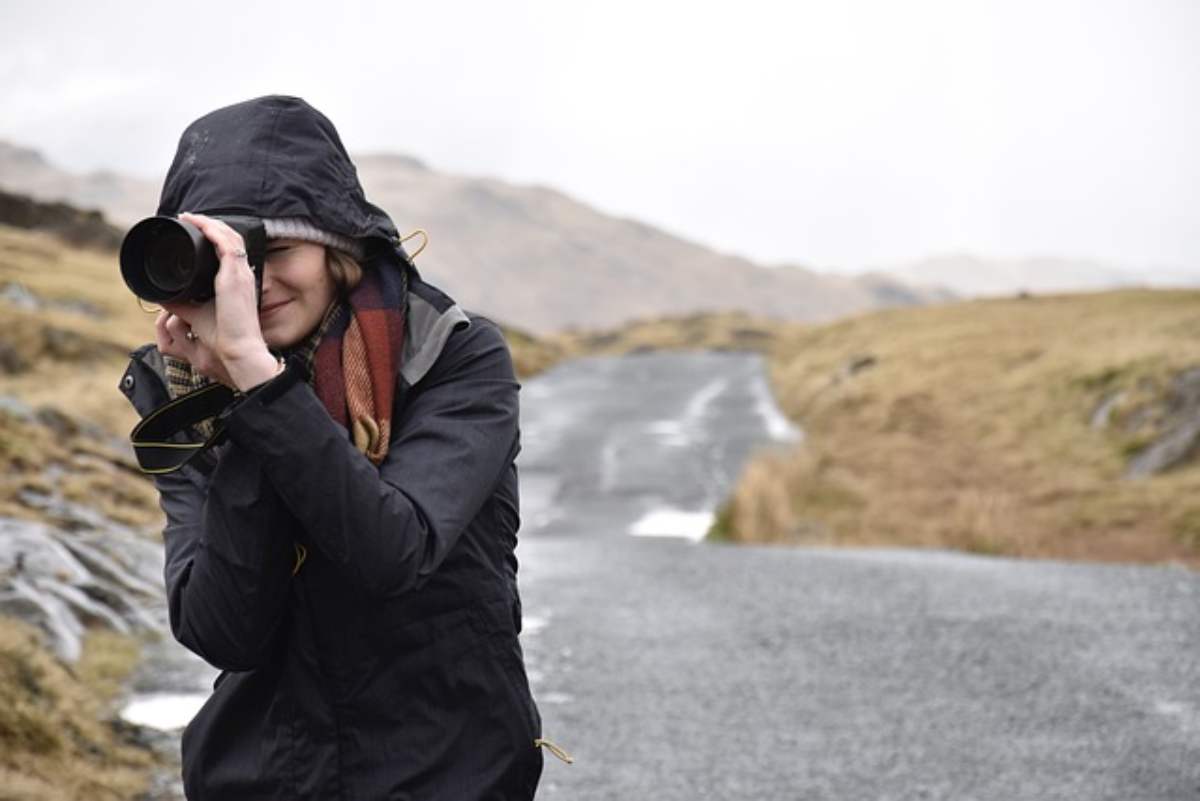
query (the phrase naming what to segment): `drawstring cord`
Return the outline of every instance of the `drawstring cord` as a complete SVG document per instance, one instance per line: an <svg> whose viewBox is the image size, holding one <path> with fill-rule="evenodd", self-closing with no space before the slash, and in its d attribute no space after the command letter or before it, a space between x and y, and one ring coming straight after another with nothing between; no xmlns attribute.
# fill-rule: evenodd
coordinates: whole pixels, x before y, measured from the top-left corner
<svg viewBox="0 0 1200 801"><path fill-rule="evenodd" d="M298 543L293 543L295 552L296 560L292 571L292 575L295 576L298 572L305 561L307 556L307 551L306 547Z"/></svg>
<svg viewBox="0 0 1200 801"><path fill-rule="evenodd" d="M419 228L399 239L401 245L419 234L423 241L418 249L408 257L413 260L425 249L429 242L429 234L423 229Z"/></svg>
<svg viewBox="0 0 1200 801"><path fill-rule="evenodd" d="M567 764L573 764L574 758L564 750L549 740L544 738L536 738L534 742L535 747L541 747L547 750L560 760Z"/></svg>

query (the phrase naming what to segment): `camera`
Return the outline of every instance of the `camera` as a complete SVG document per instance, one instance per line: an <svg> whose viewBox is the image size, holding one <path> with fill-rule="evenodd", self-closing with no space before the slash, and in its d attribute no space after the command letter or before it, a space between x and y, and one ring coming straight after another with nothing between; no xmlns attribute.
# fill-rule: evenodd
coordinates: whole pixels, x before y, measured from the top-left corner
<svg viewBox="0 0 1200 801"><path fill-rule="evenodd" d="M155 303L190 301L203 302L215 296L214 280L219 267L219 261L213 245L196 226L170 216L155 216L141 220L130 229L122 242L119 259L123 279L133 293L144 300ZM257 217L208 215L226 223L242 236L248 260L255 277L256 298L261 299L262 274L267 240L264 224Z"/></svg>

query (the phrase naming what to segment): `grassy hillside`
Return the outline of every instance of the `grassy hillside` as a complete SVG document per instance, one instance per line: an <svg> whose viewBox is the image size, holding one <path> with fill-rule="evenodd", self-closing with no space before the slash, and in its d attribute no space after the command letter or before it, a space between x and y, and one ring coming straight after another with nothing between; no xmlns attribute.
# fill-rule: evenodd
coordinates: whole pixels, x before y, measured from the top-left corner
<svg viewBox="0 0 1200 801"><path fill-rule="evenodd" d="M68 246L49 235L0 227L0 516L41 520L40 508L23 500L28 489L48 495L53 484L67 499L88 504L115 520L156 531L161 517L154 488L139 472L131 457L109 441L125 439L136 417L116 388L132 345L142 341L150 317L119 292L114 254ZM80 664L66 667L46 651L34 631L15 619L0 617L0 799L131 799L145 790L156 761L151 751L127 740L126 728L115 722L114 700L124 676L134 663L138 646L133 639L98 629L88 637Z"/></svg>
<svg viewBox="0 0 1200 801"><path fill-rule="evenodd" d="M763 454L746 469L718 532L738 540L936 546L1002 554L1108 560L1200 562L1200 469L1190 459L1172 470L1142 479L1124 478L1130 459L1161 434L1183 402L1171 388L1179 375L1200 363L1200 291L1120 291L1103 293L1002 299L875 313L828 325L783 328L769 347L772 383L784 412L808 432L808 443L794 451Z"/></svg>
<svg viewBox="0 0 1200 801"><path fill-rule="evenodd" d="M66 469L61 484L68 499L90 502L120 522L145 526L157 520L159 512L153 487L137 472L133 461L99 440L106 438L125 439L137 418L116 387L128 358L128 350L152 331L152 317L142 312L122 289L112 253L71 248L48 236L0 226L0 315L0 396L8 399L0 414L0 514L27 518L39 516L18 499L22 488L42 488L50 464Z"/></svg>

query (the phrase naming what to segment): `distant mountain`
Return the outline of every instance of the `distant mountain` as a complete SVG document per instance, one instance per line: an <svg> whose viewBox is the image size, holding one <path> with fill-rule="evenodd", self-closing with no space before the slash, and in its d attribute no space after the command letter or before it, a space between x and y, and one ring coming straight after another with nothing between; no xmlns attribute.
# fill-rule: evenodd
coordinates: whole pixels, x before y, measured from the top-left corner
<svg viewBox="0 0 1200 801"><path fill-rule="evenodd" d="M355 157L367 196L391 215L403 232L420 227L430 232L430 247L416 260L421 272L467 307L538 334L569 328L609 328L631 319L724 310L744 310L756 315L783 319L820 321L886 306L921 304L948 299L948 292L923 288L880 274L852 277L824 274L793 266L768 268L739 257L722 254L633 220L605 215L553 189L441 173L406 155L374 154ZM124 227L155 210L159 184L102 171L79 176L55 167L34 150L0 143L0 187L44 200L63 200L84 208L97 208Z"/></svg>
<svg viewBox="0 0 1200 801"><path fill-rule="evenodd" d="M1020 260L990 260L966 254L948 254L928 259L889 271L901 280L923 285L942 286L962 296L991 296L1015 294L1022 292L1050 293L1100 290L1127 287L1200 287L1200 265L1193 271L1152 268L1136 271L1094 261L1045 257Z"/></svg>
<svg viewBox="0 0 1200 801"><path fill-rule="evenodd" d="M161 184L121 175L110 171L96 171L85 174L71 173L54 166L35 150L0 141L0 188L26 195L41 201L63 201L82 210L100 210L110 221L119 226L126 226L155 210Z"/></svg>

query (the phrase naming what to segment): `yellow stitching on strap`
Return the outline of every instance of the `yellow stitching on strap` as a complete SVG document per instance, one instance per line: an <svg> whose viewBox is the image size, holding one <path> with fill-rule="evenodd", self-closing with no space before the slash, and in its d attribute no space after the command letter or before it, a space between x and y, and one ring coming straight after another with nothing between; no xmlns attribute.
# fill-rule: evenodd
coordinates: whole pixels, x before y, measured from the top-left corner
<svg viewBox="0 0 1200 801"><path fill-rule="evenodd" d="M307 549L301 544L297 543L293 543L296 556L296 560L292 571L292 575L295 576L299 571L307 556Z"/></svg>
<svg viewBox="0 0 1200 801"><path fill-rule="evenodd" d="M547 739L541 738L536 738L534 742L535 747L542 747L549 751L559 759L567 764L573 764L574 758L563 749Z"/></svg>
<svg viewBox="0 0 1200 801"><path fill-rule="evenodd" d="M196 449L202 447L205 443L180 443L158 442L150 440L136 440L132 444L141 446L146 449L154 448L175 449Z"/></svg>
<svg viewBox="0 0 1200 801"><path fill-rule="evenodd" d="M219 383L211 383L186 395L175 398L154 410L148 415L140 421L138 428L143 427L145 423L153 419L175 406L198 395L206 394L228 388Z"/></svg>

